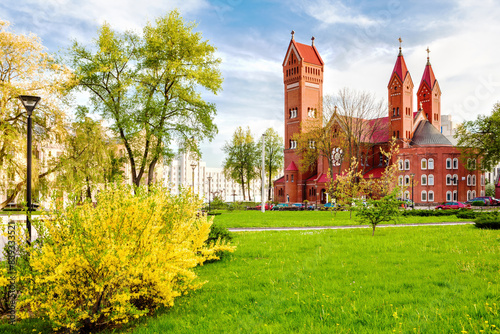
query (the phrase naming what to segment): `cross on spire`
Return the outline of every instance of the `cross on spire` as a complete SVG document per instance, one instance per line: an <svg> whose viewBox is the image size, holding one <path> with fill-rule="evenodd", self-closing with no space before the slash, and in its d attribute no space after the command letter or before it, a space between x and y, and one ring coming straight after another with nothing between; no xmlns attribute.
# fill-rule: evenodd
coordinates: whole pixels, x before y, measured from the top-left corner
<svg viewBox="0 0 500 334"><path fill-rule="evenodd" d="M400 44L399 49L399 55L402 55L402 48L401 46L403 41L401 37L399 37L398 40Z"/></svg>
<svg viewBox="0 0 500 334"><path fill-rule="evenodd" d="M430 61L429 58L430 50L428 46L426 50L427 52L427 65L430 65Z"/></svg>
<svg viewBox="0 0 500 334"><path fill-rule="evenodd" d="M295 32L293 29L291 32L291 39L294 40L294 36Z"/></svg>

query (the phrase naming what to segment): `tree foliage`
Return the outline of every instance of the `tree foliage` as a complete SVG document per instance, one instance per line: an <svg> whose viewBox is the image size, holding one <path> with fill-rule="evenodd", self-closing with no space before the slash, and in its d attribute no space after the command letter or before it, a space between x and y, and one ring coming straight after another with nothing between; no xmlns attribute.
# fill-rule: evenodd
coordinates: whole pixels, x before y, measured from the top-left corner
<svg viewBox="0 0 500 334"><path fill-rule="evenodd" d="M268 180L268 200L272 200L271 199L272 180L283 167L283 159L284 155L283 138L280 137L277 131L272 128L268 128L265 132L265 143L264 147L265 151L265 168Z"/></svg>
<svg viewBox="0 0 500 334"><path fill-rule="evenodd" d="M225 176L240 184L242 188L244 201L246 200L245 191L245 184L247 187L249 200L251 200L250 191L250 182L258 175L259 161L258 145L254 141L249 126L245 131L242 127L238 127L233 134L232 140L224 145L223 150L226 155L223 165Z"/></svg>
<svg viewBox="0 0 500 334"><path fill-rule="evenodd" d="M79 88L90 92L92 105L104 118L112 122L111 128L116 132L125 148L131 169L133 184L139 185L143 176L148 175L148 185L152 182L154 169L160 158L173 155L170 146L173 141L189 145L188 150L198 152L195 143L207 138L211 141L217 132L217 128L213 121L216 111L215 105L204 101L197 89L202 88L215 94L221 90L222 78L218 67L221 60L215 57L215 48L202 38L201 33L194 32L195 24L185 22L176 10L145 26L140 36L131 32L117 33L107 23L101 27L97 38L92 45L88 47L75 42L69 52L70 65L75 69ZM134 140L141 145L133 145Z"/></svg>
<svg viewBox="0 0 500 334"><path fill-rule="evenodd" d="M500 160L500 103L496 103L493 108L491 115L487 116L481 115L474 121L466 121L459 125L454 136L458 141L457 145L462 153L461 158L465 165L471 168L473 165L467 163L467 159L475 159L482 162L474 166L483 170L491 170Z"/></svg>
<svg viewBox="0 0 500 334"><path fill-rule="evenodd" d="M34 153L40 151L42 143L50 141L56 142L65 136L64 119L65 96L68 86L72 84L73 76L68 68L60 65L45 50L38 37L32 34L28 35L16 34L9 30L9 22L0 21L0 170L8 173L7 177L1 177L2 188L10 190L8 198L0 205L0 209L4 207L11 201L15 199L26 183L26 111L18 99L18 95L36 95L42 98L33 113L33 141ZM56 169L59 165L56 159L43 162L38 159L38 155L33 156L33 184L36 189L37 182Z"/></svg>

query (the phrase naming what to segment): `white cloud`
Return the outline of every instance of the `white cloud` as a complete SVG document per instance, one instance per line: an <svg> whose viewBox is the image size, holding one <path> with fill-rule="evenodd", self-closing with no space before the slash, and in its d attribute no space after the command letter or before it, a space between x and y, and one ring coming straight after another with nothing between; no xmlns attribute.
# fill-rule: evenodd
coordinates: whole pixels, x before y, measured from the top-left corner
<svg viewBox="0 0 500 334"><path fill-rule="evenodd" d="M346 6L340 1L316 0L314 1L298 1L299 8L306 13L326 26L337 24L353 24L364 27L375 25L380 22L357 12L355 8Z"/></svg>

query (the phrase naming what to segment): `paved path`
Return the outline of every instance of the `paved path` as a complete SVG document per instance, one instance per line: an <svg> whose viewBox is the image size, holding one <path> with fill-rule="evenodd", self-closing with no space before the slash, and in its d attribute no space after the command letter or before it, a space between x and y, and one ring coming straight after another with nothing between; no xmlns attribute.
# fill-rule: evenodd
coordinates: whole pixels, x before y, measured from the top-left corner
<svg viewBox="0 0 500 334"><path fill-rule="evenodd" d="M335 226L297 227L259 227L237 228L227 228L231 232L269 231L280 231L303 230L314 230L337 229L342 229L365 228L371 228L371 225L365 225L357 225ZM439 223L433 223L411 224L383 224L377 225L377 228L390 227L399 227L422 226L435 226L458 225L463 225L474 224L474 222L443 222Z"/></svg>

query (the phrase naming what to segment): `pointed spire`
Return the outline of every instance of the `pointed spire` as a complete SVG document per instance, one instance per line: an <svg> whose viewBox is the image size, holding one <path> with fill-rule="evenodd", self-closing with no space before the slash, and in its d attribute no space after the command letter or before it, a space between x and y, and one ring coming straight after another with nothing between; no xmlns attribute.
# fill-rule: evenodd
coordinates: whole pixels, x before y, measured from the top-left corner
<svg viewBox="0 0 500 334"><path fill-rule="evenodd" d="M291 39L294 40L294 36L295 32L293 29L291 32Z"/></svg>
<svg viewBox="0 0 500 334"><path fill-rule="evenodd" d="M314 46L314 42L315 38L313 35L311 39L312 42L312 46Z"/></svg>
<svg viewBox="0 0 500 334"><path fill-rule="evenodd" d="M397 58L393 71L391 75L391 79L395 72L403 83L405 79L408 72L408 70L403 56L402 51L401 45L403 41L402 42L401 36L398 40L400 44L398 57Z"/></svg>
<svg viewBox="0 0 500 334"><path fill-rule="evenodd" d="M428 47L427 49L427 61L422 78L420 86L425 82L431 90L433 89L436 81L435 77L429 58L430 49Z"/></svg>

